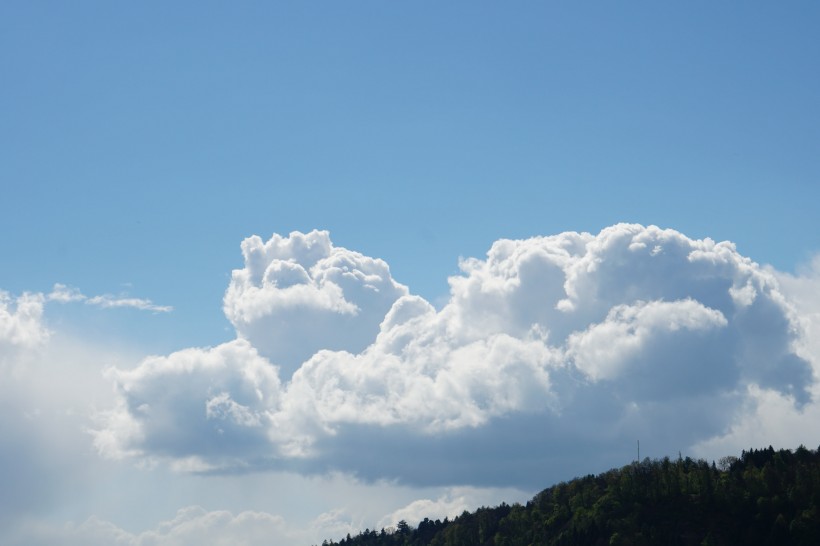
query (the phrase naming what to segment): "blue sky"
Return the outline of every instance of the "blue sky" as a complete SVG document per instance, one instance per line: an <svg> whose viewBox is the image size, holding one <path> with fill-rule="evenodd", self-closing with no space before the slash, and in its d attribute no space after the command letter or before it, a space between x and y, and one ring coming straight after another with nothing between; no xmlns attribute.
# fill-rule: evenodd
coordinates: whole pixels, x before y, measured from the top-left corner
<svg viewBox="0 0 820 546"><path fill-rule="evenodd" d="M71 511L60 501L32 513L44 521L81 523L94 516L139 533L173 517L174 510L198 503L208 510L258 510L296 521L283 542L304 540L300 525L323 513L346 510L342 525L374 525L389 513L425 498L443 511L530 493L549 484L481 483L468 473L451 483L440 477L422 485L408 467L386 465L372 474L350 459L349 446L317 435L315 464L293 459L261 474L272 488L281 479L307 490L303 504L316 506L323 486L340 496L313 514L267 500L244 504L219 492L239 486L222 476L211 481L183 472L178 451L224 471L226 454L202 451L206 438L156 453L98 415L128 401L111 392L112 382L154 393L144 357L157 354L170 367L206 356L173 356L190 347L212 347L227 363L279 354L260 340L281 325L319 319L277 293L264 296L287 306L247 319L259 305L252 286L231 278L231 270L252 271L239 246L248 237L327 229L329 245L385 260L390 273L342 252L355 271L373 272L396 298L417 294L443 314L417 323L418 331L437 332L505 305L492 332L482 323L462 332L464 346L424 346L416 356L450 354L452 377L460 377L460 359L481 341L486 349L519 353L537 383L546 363L568 358L591 383L622 389L614 374L645 361L635 355L606 366L584 355L603 332L618 331L619 320L651 325L657 313L679 320L689 332L735 327L728 303L694 281L671 276L684 262L656 272L669 282L630 300L600 299L612 307L593 318L593 303L566 297L591 322L577 322L563 344L545 346L565 356L542 355L534 369L530 344L509 348L493 335L525 336L512 326L536 312L509 300L480 301L471 287L494 276L488 251L495 241L588 231L603 263L626 260L595 286L626 286L643 270L596 234L621 222L675 229L677 235L621 229L610 232L652 242L657 248L696 248L704 238L735 243L733 278L714 272L726 284L751 275L748 285L732 284L734 305L747 285L757 294L784 293L797 309L753 315L766 328L814 315L813 258L820 249L817 203L820 196L819 11L815 4L727 3L517 3L250 2L237 6L217 2L39 3L13 1L0 5L0 178L3 190L0 287L14 300L27 291L45 298L35 326L53 332L48 341L0 343L6 373L33 359L32 370L67 350L68 376L66 403L91 393L100 401L75 427L109 431L116 440L106 449L80 434L66 442L148 497L167 472L189 493L148 516L112 511L99 481ZM396 421L377 423L387 438L411 430L412 448L429 457L484 445L522 410L533 411L529 394L509 403L410 421L398 406L379 409ZM779 397L814 391L806 370L817 369L810 342L787 338L775 340L777 359L803 343L781 370L748 369L717 389L729 398L742 390L786 412ZM316 324L313 333L291 332L321 348L352 350L363 367L383 348L373 338L393 299L367 304L345 295L360 308L362 348L349 349ZM684 448L704 447L730 429L739 443L744 423L706 423L693 418ZM562 399L561 375L552 370L543 392L582 422L595 418ZM321 422L342 437L372 439L374 421ZM233 456L257 462L267 449L289 449L288 439L263 448L242 435ZM320 391L320 374L344 373L339 360L317 362L305 388ZM235 398L211 397L208 408L221 415L239 416ZM377 486L393 504L385 514L362 503ZM562 447L551 454L562 480L581 470L558 463L572 458ZM22 444L50 441L51 427L20 433ZM486 273L461 271L459 258L486 259ZM25 384L41 395L51 379L34 373ZM58 302L54 284L75 289L73 301ZM448 276L467 276L461 293L451 292ZM666 307L684 296L703 306ZM744 256L761 265L752 276L742 265ZM307 268L311 260L295 249L291 259ZM572 426L554 416L547 419L557 431ZM111 365L133 376L101 375ZM174 310L138 309L148 301ZM605 468L616 458L585 461ZM324 471L341 473L327 486ZM646 392L668 387L660 378ZM235 345L237 338L251 340L252 348ZM558 252L552 241L537 252ZM552 334L561 327L541 317ZM531 431L526 419L511 429ZM141 483L145 467L159 468ZM229 286L237 299L222 302ZM148 443L152 428L140 420ZM16 529L23 543L36 540ZM593 388L576 399L599 395Z"/></svg>
<svg viewBox="0 0 820 546"><path fill-rule="evenodd" d="M48 289L55 281L115 293L128 284L157 301L169 301L196 326L185 332L194 343L206 343L220 332L218 305L227 270L238 265L237 242L248 235L328 228L339 243L389 261L396 277L430 299L441 296L460 256L482 255L495 239L577 230L594 232L620 220L674 227L694 236L734 240L752 258L790 270L820 246L813 218L817 192L818 97L816 7L688 5L684 7L530 4L511 9L484 3L407 6L252 3L240 9L211 4L113 6L89 2L66 6L12 3L3 7L3 89L2 177L10 193L3 219L2 255L27 268L25 275L2 274L6 290ZM185 281L168 283L169 269Z"/></svg>

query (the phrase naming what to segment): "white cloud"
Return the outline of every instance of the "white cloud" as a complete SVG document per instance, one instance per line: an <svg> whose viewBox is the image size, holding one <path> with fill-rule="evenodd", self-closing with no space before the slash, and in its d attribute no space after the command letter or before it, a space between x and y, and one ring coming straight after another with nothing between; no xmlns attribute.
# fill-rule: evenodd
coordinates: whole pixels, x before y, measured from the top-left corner
<svg viewBox="0 0 820 546"><path fill-rule="evenodd" d="M379 528L395 527L402 520L413 526L417 525L421 521L426 518L432 520L448 518L452 519L466 510L470 510L476 508L476 503L472 501L467 493L454 489L435 499L419 499L385 516L378 524Z"/></svg>
<svg viewBox="0 0 820 546"><path fill-rule="evenodd" d="M68 303L82 301L86 300L88 298L80 292L76 287L69 287L60 283L56 283L53 287L52 291L46 296L49 301L55 301L61 303Z"/></svg>
<svg viewBox="0 0 820 546"><path fill-rule="evenodd" d="M469 487L454 487L448 488L432 498L418 498L391 512L380 519L375 528L395 528L400 521L405 520L410 526L415 526L426 518L433 521L448 518L452 519L466 511L472 511L483 506L495 506L503 502L510 504L518 502L528 502L532 497L534 493L525 493L519 490L511 489L492 489Z"/></svg>
<svg viewBox="0 0 820 546"><path fill-rule="evenodd" d="M384 263L332 246L326 234L316 237L318 251L296 246L310 289L334 295L341 283L320 281L318 263L330 256L355 257L361 274L371 266L381 274L366 282L393 287L389 300L368 299L346 285L330 312L331 321L300 326L313 344L284 372L268 356L281 348L258 349L251 334L212 348L195 348L142 359L136 366L114 354L68 347L58 332L50 333L42 320L45 302L88 301L78 290L58 286L49 294L1 295L0 306L0 355L13 365L0 368L0 432L7 441L0 445L0 537L7 544L266 544L308 544L378 525L455 515L485 503L479 489L455 488L396 503L364 518L330 509L312 521L292 522L270 510L186 508L168 522L130 527L113 523L117 518L95 516L80 524L56 525L36 517L68 500L96 472L88 441L109 459L131 458L146 467L209 475L202 480L233 479L223 473L281 469L312 475L336 470L361 477L367 483L384 478L415 485L468 484L533 487L622 464L634 456L634 439L641 438L642 453L657 456L682 451L713 458L751 446L813 444L820 416L817 335L820 324L820 261L794 276L757 266L727 243L691 240L674 231L620 224L595 236L575 233L494 244L486 258L462 261L462 274L452 278L450 299L438 310L391 279ZM344 316L348 303L374 328L368 341L339 348L328 324ZM303 315L305 303L287 297L244 325L259 336L277 320ZM96 373L112 363L106 377L118 387L112 395ZM254 307L250 289L236 309ZM93 433L89 437L87 416L98 408ZM260 267L251 254L243 272ZM511 499L495 493L486 504ZM300 236L279 240L284 249ZM276 289L304 278L296 274ZM290 267L279 263L273 277ZM300 342L296 335L276 339Z"/></svg>
<svg viewBox="0 0 820 546"><path fill-rule="evenodd" d="M86 429L91 423L87 419L96 406L108 407L113 401L109 386L99 374L98 361L107 359L110 364L122 363L122 359L97 346L92 349L79 346L59 333L47 331L42 319L44 296L24 294L9 307L10 297L0 307L0 320L5 323L0 333L0 349L8 365L0 367L0 481L0 542L4 542L2 531L26 514L45 512L67 500L65 494L75 495L88 475L88 461L95 458Z"/></svg>
<svg viewBox="0 0 820 546"><path fill-rule="evenodd" d="M286 237L275 235L265 243L256 235L241 242L245 268L234 271L224 299L225 314L235 327L239 336L249 340L259 352L281 367L284 380L305 360L320 349L360 351L369 345L378 332L379 324L396 299L407 293L407 289L393 280L386 262L333 246L327 231L314 231L307 234L295 232Z"/></svg>
<svg viewBox="0 0 820 546"><path fill-rule="evenodd" d="M820 355L820 255L813 258L809 264L799 269L797 274L784 273L769 269L769 273L775 276L783 294L795 311L792 317L793 327L802 333L794 339L794 352L812 364L813 382L811 389L812 403L803 405L797 403L792 395L773 389L766 389L753 384L749 386L746 401L737 411L731 425L726 432L696 443L695 452L702 456L714 458L724 454L737 453L742 449L771 445L781 448L793 448L800 444L815 448L820 430Z"/></svg>
<svg viewBox="0 0 820 546"><path fill-rule="evenodd" d="M97 306L104 308L132 308L156 312L162 312L164 313L173 311L173 306L161 305L157 305L146 299L123 297L117 297L108 295L90 297L86 302L87 304Z"/></svg>
<svg viewBox="0 0 820 546"><path fill-rule="evenodd" d="M771 389L762 389L752 384L749 388L747 401L736 413L735 418L727 432L701 441L693 446L695 455L714 460L726 454L739 454L743 449L758 448L770 445L780 448L792 449L801 444L813 448L817 448L820 417L820 404L814 403L796 410L793 398ZM820 389L815 389L815 399L820 393Z"/></svg>
<svg viewBox="0 0 820 546"><path fill-rule="evenodd" d="M95 458L90 448L89 418L98 406L111 409L114 396L99 372L103 366L117 364L108 374L133 396L145 399L135 408L150 415L150 419L134 418L126 407L96 415L106 420L106 431L126 434L120 438L96 434L98 448L115 457L171 458L181 471L208 471L212 465L212 455L186 455L182 447L190 437L163 445L128 444L136 437L157 439L164 426L161 416L185 412L185 392L192 392L205 406L190 423L202 441L196 452L207 451L207 444L238 443L242 461L251 453L261 456L269 452L270 442L258 440L270 432L270 415L282 402L270 394L282 391L276 369L243 339L211 349L190 349L165 357L150 357L134 368L135 359L122 353L70 339L58 331L47 335L42 318L44 295L4 299L4 319L17 326L3 329L2 343L14 341L22 353L14 358L30 361L18 370L0 370L0 454L0 543L14 545L53 545L246 544L319 544L325 538L338 538L371 525L412 491L387 484L362 485L348 478L294 478L275 474L202 477L179 475ZM316 505L350 505L350 496L371 497L351 503L360 511L354 519L347 510L320 508L325 511L309 520L303 512L292 520L273 511L246 508L285 490L288 498L274 501L279 507L307 502L317 513ZM154 497L160 486L170 496L229 508L222 511L189 506L167 521L156 524L144 521L162 505L186 506L177 501ZM145 376L172 380L150 392L128 379L137 370ZM368 516L361 513L362 505L370 504ZM507 494L491 497L496 503ZM223 460L230 455L220 449Z"/></svg>
<svg viewBox="0 0 820 546"><path fill-rule="evenodd" d="M793 319L804 333L796 339L796 352L814 363L815 379L820 378L820 253L812 259L808 265L801 267L796 275L771 271L777 278L782 290L790 303L795 307L796 314Z"/></svg>
<svg viewBox="0 0 820 546"><path fill-rule="evenodd" d="M154 304L151 300L145 299L121 296L122 297L113 296L108 294L89 297L83 294L79 289L56 283L52 290L45 298L49 301L61 303L84 302L85 304L103 308L131 308L148 311L165 313L173 311L172 306Z"/></svg>
<svg viewBox="0 0 820 546"><path fill-rule="evenodd" d="M47 504L52 500L51 483L62 479L57 468L60 461L49 460L49 448L53 445L49 433L41 424L51 416L43 415L43 399L31 391L31 376L35 374L51 334L42 322L44 299L42 295L27 293L15 298L5 292L0 292L0 439L0 500L0 530L22 512Z"/></svg>
<svg viewBox="0 0 820 546"><path fill-rule="evenodd" d="M108 521L92 516L79 525L69 523L63 526L56 526L39 522L30 522L20 527L6 543L11 545L40 546L198 546L204 544L216 546L258 546L272 544L283 546L302 546L320 543L323 538L343 536L352 530L350 523L339 520L336 513L321 514L306 528L292 527L280 516L258 511L243 511L236 514L226 510L208 511L199 506L189 506L179 510L173 519L161 522L155 528L135 533L129 532Z"/></svg>
<svg viewBox="0 0 820 546"><path fill-rule="evenodd" d="M466 510L470 507L464 497L449 498L444 497L435 500L427 499L420 499L403 508L396 511L383 519L379 524L379 528L395 528L400 521L404 521L412 526L416 525L425 518L432 520L448 518L452 519Z"/></svg>
<svg viewBox="0 0 820 546"><path fill-rule="evenodd" d="M662 366L657 362L647 362L644 356L648 351L648 345L667 342L664 338L671 336L677 337L691 333L708 333L727 326L728 322L722 313L692 300L688 299L672 302L656 301L647 303L638 300L634 305L618 305L612 308L604 321L590 326L586 331L572 333L567 340L567 354L574 364L592 380L613 379L623 375L627 366L642 363L650 374L653 367ZM658 354L652 354L654 361Z"/></svg>
<svg viewBox="0 0 820 546"><path fill-rule="evenodd" d="M468 487L421 489L403 487L388 483L363 484L345 476L336 475L319 478L308 478L282 474L215 476L170 475L157 469L149 471L130 469L142 487L136 491L128 485L134 478L112 484L113 494L125 512L117 515L98 503L91 513L77 509L75 518L67 518L62 510L57 517L18 516L14 524L5 529L0 528L0 540L5 545L47 546L102 545L140 546L155 545L243 544L250 546L275 544L281 546L320 544L326 539L338 540L349 533L353 535L368 528L376 530L392 526L403 518L413 525L425 518L444 519L478 507L529 500L535 492L508 488L480 488ZM176 494L195 483L202 484L195 487L192 501L187 503ZM75 496L75 501L85 502L89 490L101 485L92 481L82 489L84 496ZM165 492L161 498L155 497L158 488ZM128 517L135 513L144 514L135 520ZM159 512L147 508L165 505ZM91 460L92 467L100 462Z"/></svg>
<svg viewBox="0 0 820 546"><path fill-rule="evenodd" d="M244 269L234 271L224 302L226 314L237 329L239 340L210 349L193 349L147 360L133 370L112 372L121 399L96 434L103 452L166 459L193 469L290 468L309 473L338 469L371 479L386 477L421 483L521 483L547 464L557 475L625 462L638 436L663 456L729 432L757 389L791 399L796 412L810 403L814 381L802 315L781 291L778 275L738 254L732 243L690 239L673 230L622 224L593 235L574 233L494 243L485 259L464 259L461 274L450 278L450 298L440 311L393 280L385 263L333 245L326 231L243 241ZM417 468L421 458L430 468Z"/></svg>
<svg viewBox="0 0 820 546"><path fill-rule="evenodd" d="M0 291L0 373L6 367L19 363L26 351L43 344L49 338L49 332L42 322L42 318L44 298L39 294L26 293L16 298L4 291Z"/></svg>
<svg viewBox="0 0 820 546"><path fill-rule="evenodd" d="M107 373L117 384L121 397L121 406L98 416L105 426L94 432L94 442L102 453L114 457L139 454L170 457L191 463L215 458L241 462L267 453L271 449L268 438L272 413L278 409L281 390L277 370L244 340L237 340L211 349L189 349L164 357L150 357L134 370L111 369ZM194 466L201 471L210 468L206 462Z"/></svg>

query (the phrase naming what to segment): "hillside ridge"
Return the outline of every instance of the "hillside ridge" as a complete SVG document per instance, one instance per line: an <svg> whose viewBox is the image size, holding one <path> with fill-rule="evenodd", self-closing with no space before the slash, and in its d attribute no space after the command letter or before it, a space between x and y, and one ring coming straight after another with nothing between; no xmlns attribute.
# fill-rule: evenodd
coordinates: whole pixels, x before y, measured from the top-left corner
<svg viewBox="0 0 820 546"><path fill-rule="evenodd" d="M339 541L325 540L322 546L557 546L590 545L594 546L643 545L701 546L746 545L820 545L820 451L804 448L775 450L771 446L742 452L739 457L722 457L717 463L685 457L644 460L595 475L591 474L554 485L538 493L528 503L479 508L473 512L465 512L453 519L433 520L426 518L414 527L403 520L395 529L367 530Z"/></svg>

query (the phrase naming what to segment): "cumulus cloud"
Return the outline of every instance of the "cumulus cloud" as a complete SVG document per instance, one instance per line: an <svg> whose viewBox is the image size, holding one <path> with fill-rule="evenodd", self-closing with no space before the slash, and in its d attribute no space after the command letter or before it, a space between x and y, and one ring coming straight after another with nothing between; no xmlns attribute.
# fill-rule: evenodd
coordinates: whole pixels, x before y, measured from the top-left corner
<svg viewBox="0 0 820 546"><path fill-rule="evenodd" d="M237 340L209 350L189 349L164 357L150 357L134 370L111 369L108 373L119 389L121 407L98 415L104 426L93 433L95 444L102 453L114 457L138 454L170 457L199 470L208 470L208 460L215 458L230 460L243 464L254 455L268 450L272 415L279 407L281 390L277 369L264 359L245 340Z"/></svg>
<svg viewBox="0 0 820 546"><path fill-rule="evenodd" d="M4 291L0 291L0 373L6 368L22 363L29 350L42 345L49 338L49 332L42 321L44 298L41 294L26 293L16 298Z"/></svg>
<svg viewBox="0 0 820 546"><path fill-rule="evenodd" d="M795 319L805 334L799 337L796 344L796 349L799 354L810 360L814 357L815 367L815 378L820 377L820 255L816 255L807 265L799 268L797 274L782 273L774 270L769 270L777 278L782 290L789 302L793 305L797 312Z"/></svg>
<svg viewBox="0 0 820 546"><path fill-rule="evenodd" d="M738 410L734 421L727 432L702 440L693 446L693 450L696 455L714 459L724 454L736 454L745 449L774 445L793 448L800 444L814 447L817 442L817 429L820 422L820 404L811 404L796 409L794 399L775 390L765 389L752 385L748 391L748 396L743 405ZM820 395L820 391L815 389L815 396Z"/></svg>
<svg viewBox="0 0 820 546"><path fill-rule="evenodd" d="M78 289L74 287L69 287L60 283L56 283L49 294L45 296L47 300L61 303L84 302L85 304L103 308L131 308L158 313L167 313L173 310L172 306L154 304L151 300L145 299L121 296L119 297L107 294L89 297L85 295Z"/></svg>
<svg viewBox="0 0 820 546"><path fill-rule="evenodd" d="M762 388L755 384L750 385L743 405L737 409L733 423L725 433L699 441L693 449L698 455L715 458L719 454L736 453L743 449L768 445L794 447L800 443L813 448L817 442L818 424L820 420L820 366L820 254L794 274L779 272L769 268L769 272L777 278L781 291L796 311L792 319L804 334L795 338L794 351L812 364L813 381L811 388L812 404L798 404L791 393L769 388Z"/></svg>
<svg viewBox="0 0 820 546"><path fill-rule="evenodd" d="M295 232L286 237L275 235L265 243L257 235L244 240L241 246L245 264L243 269L234 270L224 301L225 313L240 337L249 340L259 352L281 367L283 374L289 374L319 349L360 351L369 345L378 332L380 323L394 302L407 293L406 287L394 281L385 262L333 245L327 231L314 231L307 234Z"/></svg>
<svg viewBox="0 0 820 546"><path fill-rule="evenodd" d="M392 279L386 263L333 245L326 231L243 241L244 268L234 272L224 300L225 313L237 329L237 341L209 349L195 349L147 360L131 371L112 371L121 404L108 413L96 433L98 445L106 453L165 458L190 469L226 470L260 467L289 467L311 472L339 469L369 478L392 477L416 483L524 483L552 468L553 478L627 462L635 438L641 438L662 456L732 432L757 390L785 398L797 412L811 405L814 381L812 349L804 341L807 324L782 289L783 278L738 253L733 243L691 239L676 231L621 223L597 234L573 233L494 243L484 259L463 259L460 274L450 278L450 300L439 310Z"/></svg>
<svg viewBox="0 0 820 546"><path fill-rule="evenodd" d="M377 528L395 528L399 522L403 520L409 524L414 526L426 518L432 520L448 518L452 519L464 512L474 510L479 507L497 504L498 492L491 497L487 495L487 491L469 487L456 487L447 490L435 498L424 498L415 500L383 517L377 524ZM505 491L505 499L509 502L515 502L520 495L513 491Z"/></svg>
<svg viewBox="0 0 820 546"><path fill-rule="evenodd" d="M621 377L628 372L627 366L643 366L646 374L657 370L669 379L673 379L673 371L668 360L661 366L655 362L657 356L649 346L654 345L663 350L677 341L686 344L698 342L697 337L710 334L727 326L728 321L721 312L707 307L700 303L689 299L670 302L659 301L649 302L638 301L633 305L617 305L611 309L603 321L592 325L583 331L571 334L567 341L568 355L579 369L594 381ZM676 364L682 367L701 372L696 364L684 361ZM663 377L655 377L651 387L658 388L657 381ZM675 380L670 388L680 384Z"/></svg>

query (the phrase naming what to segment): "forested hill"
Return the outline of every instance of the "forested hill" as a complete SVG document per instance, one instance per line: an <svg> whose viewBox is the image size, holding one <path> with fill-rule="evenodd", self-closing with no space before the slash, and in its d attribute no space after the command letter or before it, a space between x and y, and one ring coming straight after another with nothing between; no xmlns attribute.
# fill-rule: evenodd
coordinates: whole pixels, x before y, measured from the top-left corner
<svg viewBox="0 0 820 546"><path fill-rule="evenodd" d="M685 458L642 461L595 476L591 475L553 486L541 492L525 505L503 505L493 508L480 508L473 513L464 512L453 520L424 520L415 527L401 521L396 530L366 531L338 542L325 540L325 545L355 546L364 545L440 545L444 546L517 545L820 545L820 451L801 447L794 451L768 449L745 451L738 457L724 457L719 464Z"/></svg>

